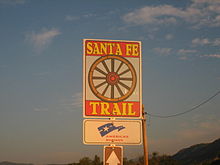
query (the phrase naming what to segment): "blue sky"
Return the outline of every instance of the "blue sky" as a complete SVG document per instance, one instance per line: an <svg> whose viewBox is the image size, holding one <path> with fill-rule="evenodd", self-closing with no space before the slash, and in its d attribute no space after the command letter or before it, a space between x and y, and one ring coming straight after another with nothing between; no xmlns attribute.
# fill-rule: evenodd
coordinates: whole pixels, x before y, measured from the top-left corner
<svg viewBox="0 0 220 165"><path fill-rule="evenodd" d="M0 161L32 162L37 164L52 163L63 163L76 162L85 155L92 158L95 154L102 155L102 146L91 146L82 144L82 39L86 38L142 41L143 71L143 101L146 111L152 114L167 115L183 112L197 105L218 91L220 82L220 0L188 0L184 1L170 0L161 1L149 0L120 0L103 1L99 0L62 1L56 0L35 1L31 0L0 0L0 92ZM156 151L160 153L173 154L182 148L197 143L209 142L220 137L220 128L219 95L195 111L178 117L163 119L152 117L148 119L148 139L150 152ZM124 146L125 157L132 158L143 154L142 146Z"/></svg>

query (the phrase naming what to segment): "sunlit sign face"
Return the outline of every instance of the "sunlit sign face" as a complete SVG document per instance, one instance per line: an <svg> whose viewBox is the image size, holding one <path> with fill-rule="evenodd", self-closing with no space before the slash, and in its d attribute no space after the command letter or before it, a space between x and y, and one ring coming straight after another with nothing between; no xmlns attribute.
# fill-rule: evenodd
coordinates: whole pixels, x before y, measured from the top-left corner
<svg viewBox="0 0 220 165"><path fill-rule="evenodd" d="M85 119L83 123L83 140L84 144L95 144L99 145L106 144L104 145L111 144L115 144L134 145L140 145L142 142L142 127L141 120L107 120L101 119L97 120L91 119Z"/></svg>
<svg viewBox="0 0 220 165"><path fill-rule="evenodd" d="M91 39L84 39L84 62L83 71L84 73L83 77L84 101L83 105L84 109L84 116L89 117L123 117L140 118L141 116L142 95L141 94L141 42L135 41L95 40Z"/></svg>

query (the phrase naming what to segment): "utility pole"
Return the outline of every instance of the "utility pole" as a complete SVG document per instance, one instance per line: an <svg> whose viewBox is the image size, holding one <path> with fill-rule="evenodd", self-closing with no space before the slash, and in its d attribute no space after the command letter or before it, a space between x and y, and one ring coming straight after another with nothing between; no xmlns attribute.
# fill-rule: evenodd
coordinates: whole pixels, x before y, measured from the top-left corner
<svg viewBox="0 0 220 165"><path fill-rule="evenodd" d="M148 147L147 143L148 145L147 140L147 131L146 122L146 118L145 114L146 115L144 111L144 105L142 105L142 126L143 140L144 155L144 165L148 165Z"/></svg>

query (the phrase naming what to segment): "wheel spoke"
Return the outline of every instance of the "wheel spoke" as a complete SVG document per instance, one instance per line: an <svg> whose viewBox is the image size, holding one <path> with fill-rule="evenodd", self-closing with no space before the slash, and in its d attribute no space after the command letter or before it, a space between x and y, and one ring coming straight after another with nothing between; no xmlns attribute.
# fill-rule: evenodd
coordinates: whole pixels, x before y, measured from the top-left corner
<svg viewBox="0 0 220 165"><path fill-rule="evenodd" d="M117 73L118 73L124 63L122 62L121 62L116 72Z"/></svg>
<svg viewBox="0 0 220 165"><path fill-rule="evenodd" d="M93 76L92 79L98 80L102 79L106 79L106 77Z"/></svg>
<svg viewBox="0 0 220 165"><path fill-rule="evenodd" d="M94 69L106 76L108 74L106 73L99 68L97 67Z"/></svg>
<svg viewBox="0 0 220 165"><path fill-rule="evenodd" d="M114 96L114 85L111 85L111 97L113 100Z"/></svg>
<svg viewBox="0 0 220 165"><path fill-rule="evenodd" d="M98 88L102 86L108 82L105 81L95 86L95 88Z"/></svg>
<svg viewBox="0 0 220 165"><path fill-rule="evenodd" d="M105 68L108 74L110 72L108 67L105 62L106 61L102 61L102 63Z"/></svg>
<svg viewBox="0 0 220 165"><path fill-rule="evenodd" d="M107 90L110 85L108 84L102 93L103 97L104 96Z"/></svg>
<svg viewBox="0 0 220 165"><path fill-rule="evenodd" d="M120 80L130 81L134 80L131 78L121 78L120 76Z"/></svg>
<svg viewBox="0 0 220 165"><path fill-rule="evenodd" d="M114 72L114 68L115 62L114 61L116 60L112 59L111 60L111 72Z"/></svg>
<svg viewBox="0 0 220 165"><path fill-rule="evenodd" d="M117 83L116 85L115 85L117 89L121 96L123 96L124 95L122 91L118 85Z"/></svg>
<svg viewBox="0 0 220 165"><path fill-rule="evenodd" d="M119 81L118 83L122 86L128 90L130 90L130 87L129 87L125 84Z"/></svg>
<svg viewBox="0 0 220 165"><path fill-rule="evenodd" d="M120 76L130 71L130 69L128 69L119 74L119 76Z"/></svg>

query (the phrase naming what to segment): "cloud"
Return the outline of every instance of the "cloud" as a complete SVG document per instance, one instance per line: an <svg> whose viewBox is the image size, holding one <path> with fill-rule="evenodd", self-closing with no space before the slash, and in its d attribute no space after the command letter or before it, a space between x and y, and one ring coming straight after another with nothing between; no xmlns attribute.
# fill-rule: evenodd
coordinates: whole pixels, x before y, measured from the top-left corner
<svg viewBox="0 0 220 165"><path fill-rule="evenodd" d="M196 53L197 51L198 50L186 49L180 49L179 51L178 49L178 54L182 54L186 55L187 54Z"/></svg>
<svg viewBox="0 0 220 165"><path fill-rule="evenodd" d="M202 39L198 38L196 38L192 40L192 44L195 45L200 45L201 46L210 44L210 41L206 38Z"/></svg>
<svg viewBox="0 0 220 165"><path fill-rule="evenodd" d="M186 56L182 56L178 58L181 60L186 60L190 59Z"/></svg>
<svg viewBox="0 0 220 165"><path fill-rule="evenodd" d="M209 137L218 135L220 131L220 126L219 128L220 120L212 120L214 121L209 120L211 121L206 121L198 122L196 126L195 127L187 128L183 130L178 132L178 137L182 137L182 138L194 141L197 139L201 139Z"/></svg>
<svg viewBox="0 0 220 165"><path fill-rule="evenodd" d="M170 40L173 39L174 36L171 34L167 34L165 37L166 40Z"/></svg>
<svg viewBox="0 0 220 165"><path fill-rule="evenodd" d="M66 21L72 21L79 20L81 18L77 16L75 16L67 15L65 18Z"/></svg>
<svg viewBox="0 0 220 165"><path fill-rule="evenodd" d="M37 112L44 112L48 111L48 108L34 108L34 111Z"/></svg>
<svg viewBox="0 0 220 165"><path fill-rule="evenodd" d="M90 13L86 14L85 14L81 17L84 18L88 18L96 16L96 14Z"/></svg>
<svg viewBox="0 0 220 165"><path fill-rule="evenodd" d="M201 55L200 57L214 58L216 58L220 59L220 54L210 54L208 55Z"/></svg>
<svg viewBox="0 0 220 165"><path fill-rule="evenodd" d="M66 15L65 18L66 21L76 21L77 20L90 18L96 16L96 14L90 13L86 14L80 16Z"/></svg>
<svg viewBox="0 0 220 165"><path fill-rule="evenodd" d="M160 55L169 55L171 52L172 48L154 48L154 50L153 48L154 52L158 53Z"/></svg>
<svg viewBox="0 0 220 165"><path fill-rule="evenodd" d="M76 93L72 96L73 100L72 104L71 105L75 107L82 107L82 92L77 92L79 93Z"/></svg>
<svg viewBox="0 0 220 165"><path fill-rule="evenodd" d="M220 46L220 38L213 39L213 40L206 38L196 38L192 40L192 41L193 46L202 46L207 45L216 46Z"/></svg>
<svg viewBox="0 0 220 165"><path fill-rule="evenodd" d="M202 26L220 26L220 4L218 0L194 0L191 4L184 9L175 7L170 5L148 6L143 7L139 9L137 9L124 15L122 18L126 23L137 24L135 25L154 24L174 24L178 22L179 21L184 21L193 25L193 27L198 28Z"/></svg>
<svg viewBox="0 0 220 165"><path fill-rule="evenodd" d="M143 24L158 23L156 24L165 23L175 23L176 21L177 20L173 17L165 18L160 18L160 16L173 16L178 13L180 12L179 9L173 7L169 5L163 5L165 6L161 6L153 7L147 6L129 13L123 16L123 19L125 22L139 24Z"/></svg>
<svg viewBox="0 0 220 165"><path fill-rule="evenodd" d="M73 111L77 108L81 108L82 106L82 92L78 92L76 93L71 97L65 98L60 100L59 102L60 102L59 104L60 108L58 108L64 110L69 111Z"/></svg>
<svg viewBox="0 0 220 165"><path fill-rule="evenodd" d="M197 52L197 50L193 49L179 49L178 51L177 49L177 54L180 55L179 59L182 60L188 60L190 57L190 55Z"/></svg>
<svg viewBox="0 0 220 165"><path fill-rule="evenodd" d="M181 137L187 141L195 141L198 139L206 139L219 137L220 127L219 128L220 123L220 119L218 117L215 113L211 113L213 114L205 115L205 116L202 114L196 114L191 117L192 124L191 122L189 125L189 122L183 122L186 124L181 126L183 127L175 134L179 137Z"/></svg>
<svg viewBox="0 0 220 165"><path fill-rule="evenodd" d="M213 46L220 46L220 38L218 38L213 41Z"/></svg>
<svg viewBox="0 0 220 165"><path fill-rule="evenodd" d="M188 121L184 121L183 123L180 123L179 129L175 131L174 132L170 130L169 134L173 134L172 136L168 137L161 137L155 138L153 139L149 138L149 148L153 148L155 150L153 151L158 151L170 154L176 153L179 149L185 147L200 143L203 143L210 142L220 137L220 129L219 124L220 126L220 121L216 115L211 115L205 116L205 118L201 115L196 117L196 120L193 120L192 123Z"/></svg>
<svg viewBox="0 0 220 165"><path fill-rule="evenodd" d="M34 46L35 50L38 52L40 52L50 45L52 41L53 41L55 37L61 34L61 33L58 29L54 28L50 29L43 29L39 32L36 32L34 31L30 33L27 33L26 36L25 40Z"/></svg>

